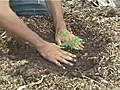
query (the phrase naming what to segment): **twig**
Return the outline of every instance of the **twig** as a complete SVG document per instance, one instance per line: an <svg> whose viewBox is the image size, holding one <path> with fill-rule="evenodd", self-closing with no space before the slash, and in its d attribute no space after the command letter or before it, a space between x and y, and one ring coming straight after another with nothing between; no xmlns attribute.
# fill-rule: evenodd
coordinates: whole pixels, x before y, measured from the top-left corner
<svg viewBox="0 0 120 90"><path fill-rule="evenodd" d="M103 84L93 79L88 77L88 76L82 74L82 77L87 79L91 80L101 86L105 86Z"/></svg>
<svg viewBox="0 0 120 90"><path fill-rule="evenodd" d="M2 37L6 34L6 30L5 32L3 32L0 36L1 37Z"/></svg>
<svg viewBox="0 0 120 90"><path fill-rule="evenodd" d="M28 87L29 85L31 87L38 84L42 83L44 79L46 76L44 76L41 78L42 79L36 82L33 82L27 85L20 86L17 90L22 90Z"/></svg>

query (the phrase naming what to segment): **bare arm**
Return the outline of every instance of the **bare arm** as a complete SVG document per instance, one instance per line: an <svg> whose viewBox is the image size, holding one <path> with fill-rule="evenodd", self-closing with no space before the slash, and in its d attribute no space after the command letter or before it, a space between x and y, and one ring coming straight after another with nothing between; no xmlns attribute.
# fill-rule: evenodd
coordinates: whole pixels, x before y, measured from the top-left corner
<svg viewBox="0 0 120 90"><path fill-rule="evenodd" d="M55 28L55 39L58 45L60 45L65 42L70 42L76 38L76 36L69 31L67 30L65 22L63 18L62 6L61 5L61 0L46 0L47 5L53 17L54 24ZM78 42L78 43L71 47L71 48L75 49L79 50L77 49L82 49L83 47L81 43L82 42ZM66 33L67 36L65 37L61 37L60 34L62 32Z"/></svg>
<svg viewBox="0 0 120 90"><path fill-rule="evenodd" d="M53 19L55 27L56 33L57 31L58 30L67 28L66 27L65 22L64 22L62 9L61 4L61 0L46 0L47 5L53 17Z"/></svg>
<svg viewBox="0 0 120 90"><path fill-rule="evenodd" d="M9 7L9 3L6 1L2 2L1 0L0 5L0 25L4 28L9 32L13 34L14 35L15 35L19 38L30 43L34 46L37 47L43 44L45 41L41 39L38 35L29 29L19 18Z"/></svg>
<svg viewBox="0 0 120 90"><path fill-rule="evenodd" d="M9 2L5 0L4 1L0 1L0 26L4 28L9 32L21 39L30 43L34 46L43 57L57 65L61 67L61 66L64 67L59 63L61 62L66 64L73 65L73 64L69 62L69 61L73 61L73 58L71 58L76 56L72 54L64 51L62 50L56 45L52 43L49 43L40 38L37 34L30 30L19 18L10 8L9 6ZM68 61L66 60L70 60Z"/></svg>

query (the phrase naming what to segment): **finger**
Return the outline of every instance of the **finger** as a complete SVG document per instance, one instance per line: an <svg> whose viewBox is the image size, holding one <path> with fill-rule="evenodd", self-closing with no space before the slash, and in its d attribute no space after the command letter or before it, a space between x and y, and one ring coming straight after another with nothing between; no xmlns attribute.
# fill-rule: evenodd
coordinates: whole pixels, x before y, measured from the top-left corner
<svg viewBox="0 0 120 90"><path fill-rule="evenodd" d="M82 46L78 45L76 46L76 50L82 50L84 48Z"/></svg>
<svg viewBox="0 0 120 90"><path fill-rule="evenodd" d="M59 61L58 63L58 60L53 58L49 58L49 61L60 67L62 67L64 70L65 68L62 64L61 65Z"/></svg>
<svg viewBox="0 0 120 90"><path fill-rule="evenodd" d="M79 50L81 48L78 44L74 46L74 49Z"/></svg>
<svg viewBox="0 0 120 90"><path fill-rule="evenodd" d="M59 61L68 65L72 66L74 65L63 58L60 58Z"/></svg>
<svg viewBox="0 0 120 90"><path fill-rule="evenodd" d="M81 44L84 44L80 42L77 44L81 47L85 47Z"/></svg>
<svg viewBox="0 0 120 90"><path fill-rule="evenodd" d="M75 46L71 47L76 50L79 50L79 48Z"/></svg>
<svg viewBox="0 0 120 90"><path fill-rule="evenodd" d="M79 45L80 49L83 49L84 47L80 42Z"/></svg>
<svg viewBox="0 0 120 90"><path fill-rule="evenodd" d="M63 58L69 61L76 62L76 59L73 58L68 55L65 55L65 54L61 56Z"/></svg>
<svg viewBox="0 0 120 90"><path fill-rule="evenodd" d="M61 40L58 38L57 37L56 41L58 45L62 45Z"/></svg>
<svg viewBox="0 0 120 90"><path fill-rule="evenodd" d="M65 51L61 50L61 54L62 53L66 55L70 55L68 56L75 58L77 56L73 54Z"/></svg>
<svg viewBox="0 0 120 90"><path fill-rule="evenodd" d="M83 47L84 46L80 43L77 44L72 47L76 50L81 50Z"/></svg>
<svg viewBox="0 0 120 90"><path fill-rule="evenodd" d="M58 66L63 68L64 70L65 68L61 63L60 65L60 61L59 63L56 59L49 59L51 62Z"/></svg>

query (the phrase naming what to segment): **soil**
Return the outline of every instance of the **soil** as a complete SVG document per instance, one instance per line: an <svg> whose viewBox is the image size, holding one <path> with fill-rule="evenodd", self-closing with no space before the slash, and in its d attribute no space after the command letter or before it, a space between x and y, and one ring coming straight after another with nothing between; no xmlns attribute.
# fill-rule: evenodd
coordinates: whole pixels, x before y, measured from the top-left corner
<svg viewBox="0 0 120 90"><path fill-rule="evenodd" d="M108 13L109 9L103 8L93 8L91 9L84 9L76 10L76 12L69 11L65 11L64 16L67 26L67 28L73 32L76 35L80 36L85 41L84 48L83 50L65 50L77 55L77 62L73 64L75 65L72 67L68 67L70 66L65 65L66 69L62 70L64 69L58 67L52 63L46 60L31 46L26 43L21 42L17 40L16 40L7 33L1 28L0 35L1 35L0 42L0 90L120 90L120 18L116 15L113 17L108 17ZM44 39L50 42L55 42L54 37L54 28L53 23L51 18L49 17L31 16L33 17L21 17L21 18L29 28L37 33Z"/></svg>

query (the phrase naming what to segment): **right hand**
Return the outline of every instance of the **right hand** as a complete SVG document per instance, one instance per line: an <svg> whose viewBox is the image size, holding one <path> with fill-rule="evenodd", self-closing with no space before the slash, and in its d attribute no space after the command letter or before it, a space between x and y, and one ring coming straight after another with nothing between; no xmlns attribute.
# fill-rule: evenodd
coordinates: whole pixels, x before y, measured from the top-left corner
<svg viewBox="0 0 120 90"><path fill-rule="evenodd" d="M70 62L74 62L77 60L73 59L77 56L75 55L74 55L68 52L61 50L60 47L53 43L47 43L49 42L45 43L42 47L38 47L37 49L39 52L43 57L51 62L52 62L57 65L64 68L65 70L65 67L60 63L64 63L67 64L71 66L73 66L73 63Z"/></svg>

